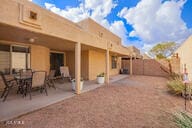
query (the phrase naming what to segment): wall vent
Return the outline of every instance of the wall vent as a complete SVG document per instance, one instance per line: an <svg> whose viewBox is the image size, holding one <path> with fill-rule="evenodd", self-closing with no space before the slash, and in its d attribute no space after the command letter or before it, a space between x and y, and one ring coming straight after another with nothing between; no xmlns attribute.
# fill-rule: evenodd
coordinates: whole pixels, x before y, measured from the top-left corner
<svg viewBox="0 0 192 128"><path fill-rule="evenodd" d="M37 13L33 11L30 11L30 19L37 20Z"/></svg>

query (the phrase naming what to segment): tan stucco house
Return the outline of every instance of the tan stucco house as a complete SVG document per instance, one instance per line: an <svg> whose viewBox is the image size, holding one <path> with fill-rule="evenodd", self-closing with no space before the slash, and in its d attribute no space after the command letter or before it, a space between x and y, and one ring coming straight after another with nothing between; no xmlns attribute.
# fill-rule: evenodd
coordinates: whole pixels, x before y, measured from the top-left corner
<svg viewBox="0 0 192 128"><path fill-rule="evenodd" d="M192 80L192 56L191 58L192 52L192 36L189 37L189 38L184 41L181 45L176 51L175 50L176 55L177 53L180 59L180 72L183 73L184 71L185 66L186 64L187 73L188 71L189 80Z"/></svg>
<svg viewBox="0 0 192 128"><path fill-rule="evenodd" d="M120 38L94 21L92 19L88 18L78 23L74 23L68 20L25 0L1 0L0 9L0 70L5 72L9 74L13 73L15 69L20 68L30 68L34 70L44 70L48 72L51 68L55 68L58 66L64 65L69 67L70 74L77 80L76 85L78 89L80 82L80 76L87 80L91 80L96 79L97 74L105 71L106 83L109 83L109 76L118 74L121 67L121 56L137 56L138 51L135 52L132 47L127 48L121 45L121 38ZM80 93L79 88L76 93Z"/></svg>

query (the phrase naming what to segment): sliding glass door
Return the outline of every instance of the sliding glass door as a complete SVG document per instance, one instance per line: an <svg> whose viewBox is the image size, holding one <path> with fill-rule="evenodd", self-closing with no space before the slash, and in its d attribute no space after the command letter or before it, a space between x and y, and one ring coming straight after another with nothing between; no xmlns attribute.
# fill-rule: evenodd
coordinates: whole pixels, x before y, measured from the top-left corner
<svg viewBox="0 0 192 128"><path fill-rule="evenodd" d="M50 69L52 70L56 70L56 71L55 75L58 76L60 75L60 66L64 66L64 54L62 53L50 53Z"/></svg>

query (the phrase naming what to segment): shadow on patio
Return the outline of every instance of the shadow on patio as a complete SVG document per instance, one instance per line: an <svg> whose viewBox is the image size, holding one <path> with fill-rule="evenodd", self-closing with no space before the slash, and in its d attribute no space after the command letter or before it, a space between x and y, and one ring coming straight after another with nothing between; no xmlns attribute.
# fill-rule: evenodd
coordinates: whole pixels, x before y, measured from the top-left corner
<svg viewBox="0 0 192 128"><path fill-rule="evenodd" d="M16 94L16 89L13 89L5 102L0 101L0 121L3 121L11 119L19 116L33 111L47 106L61 101L67 99L76 95L72 90L71 83L60 80L59 80L55 83L56 89L52 88L48 88L48 96L45 95L45 93L41 93L38 91L33 91L32 94L32 100L30 100L28 94L24 99L21 94ZM82 92L86 92L97 88L105 84L96 84L96 81L85 81L84 84ZM112 76L110 79L110 83L112 83L125 78L128 76L126 75L115 75L117 76Z"/></svg>

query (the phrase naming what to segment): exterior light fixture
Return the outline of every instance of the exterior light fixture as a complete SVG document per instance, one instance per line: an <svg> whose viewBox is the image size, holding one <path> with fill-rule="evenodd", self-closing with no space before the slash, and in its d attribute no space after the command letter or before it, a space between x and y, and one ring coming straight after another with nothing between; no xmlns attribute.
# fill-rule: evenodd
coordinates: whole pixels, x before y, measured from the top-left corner
<svg viewBox="0 0 192 128"><path fill-rule="evenodd" d="M29 38L29 42L32 43L36 42L35 41L35 39L33 38Z"/></svg>

